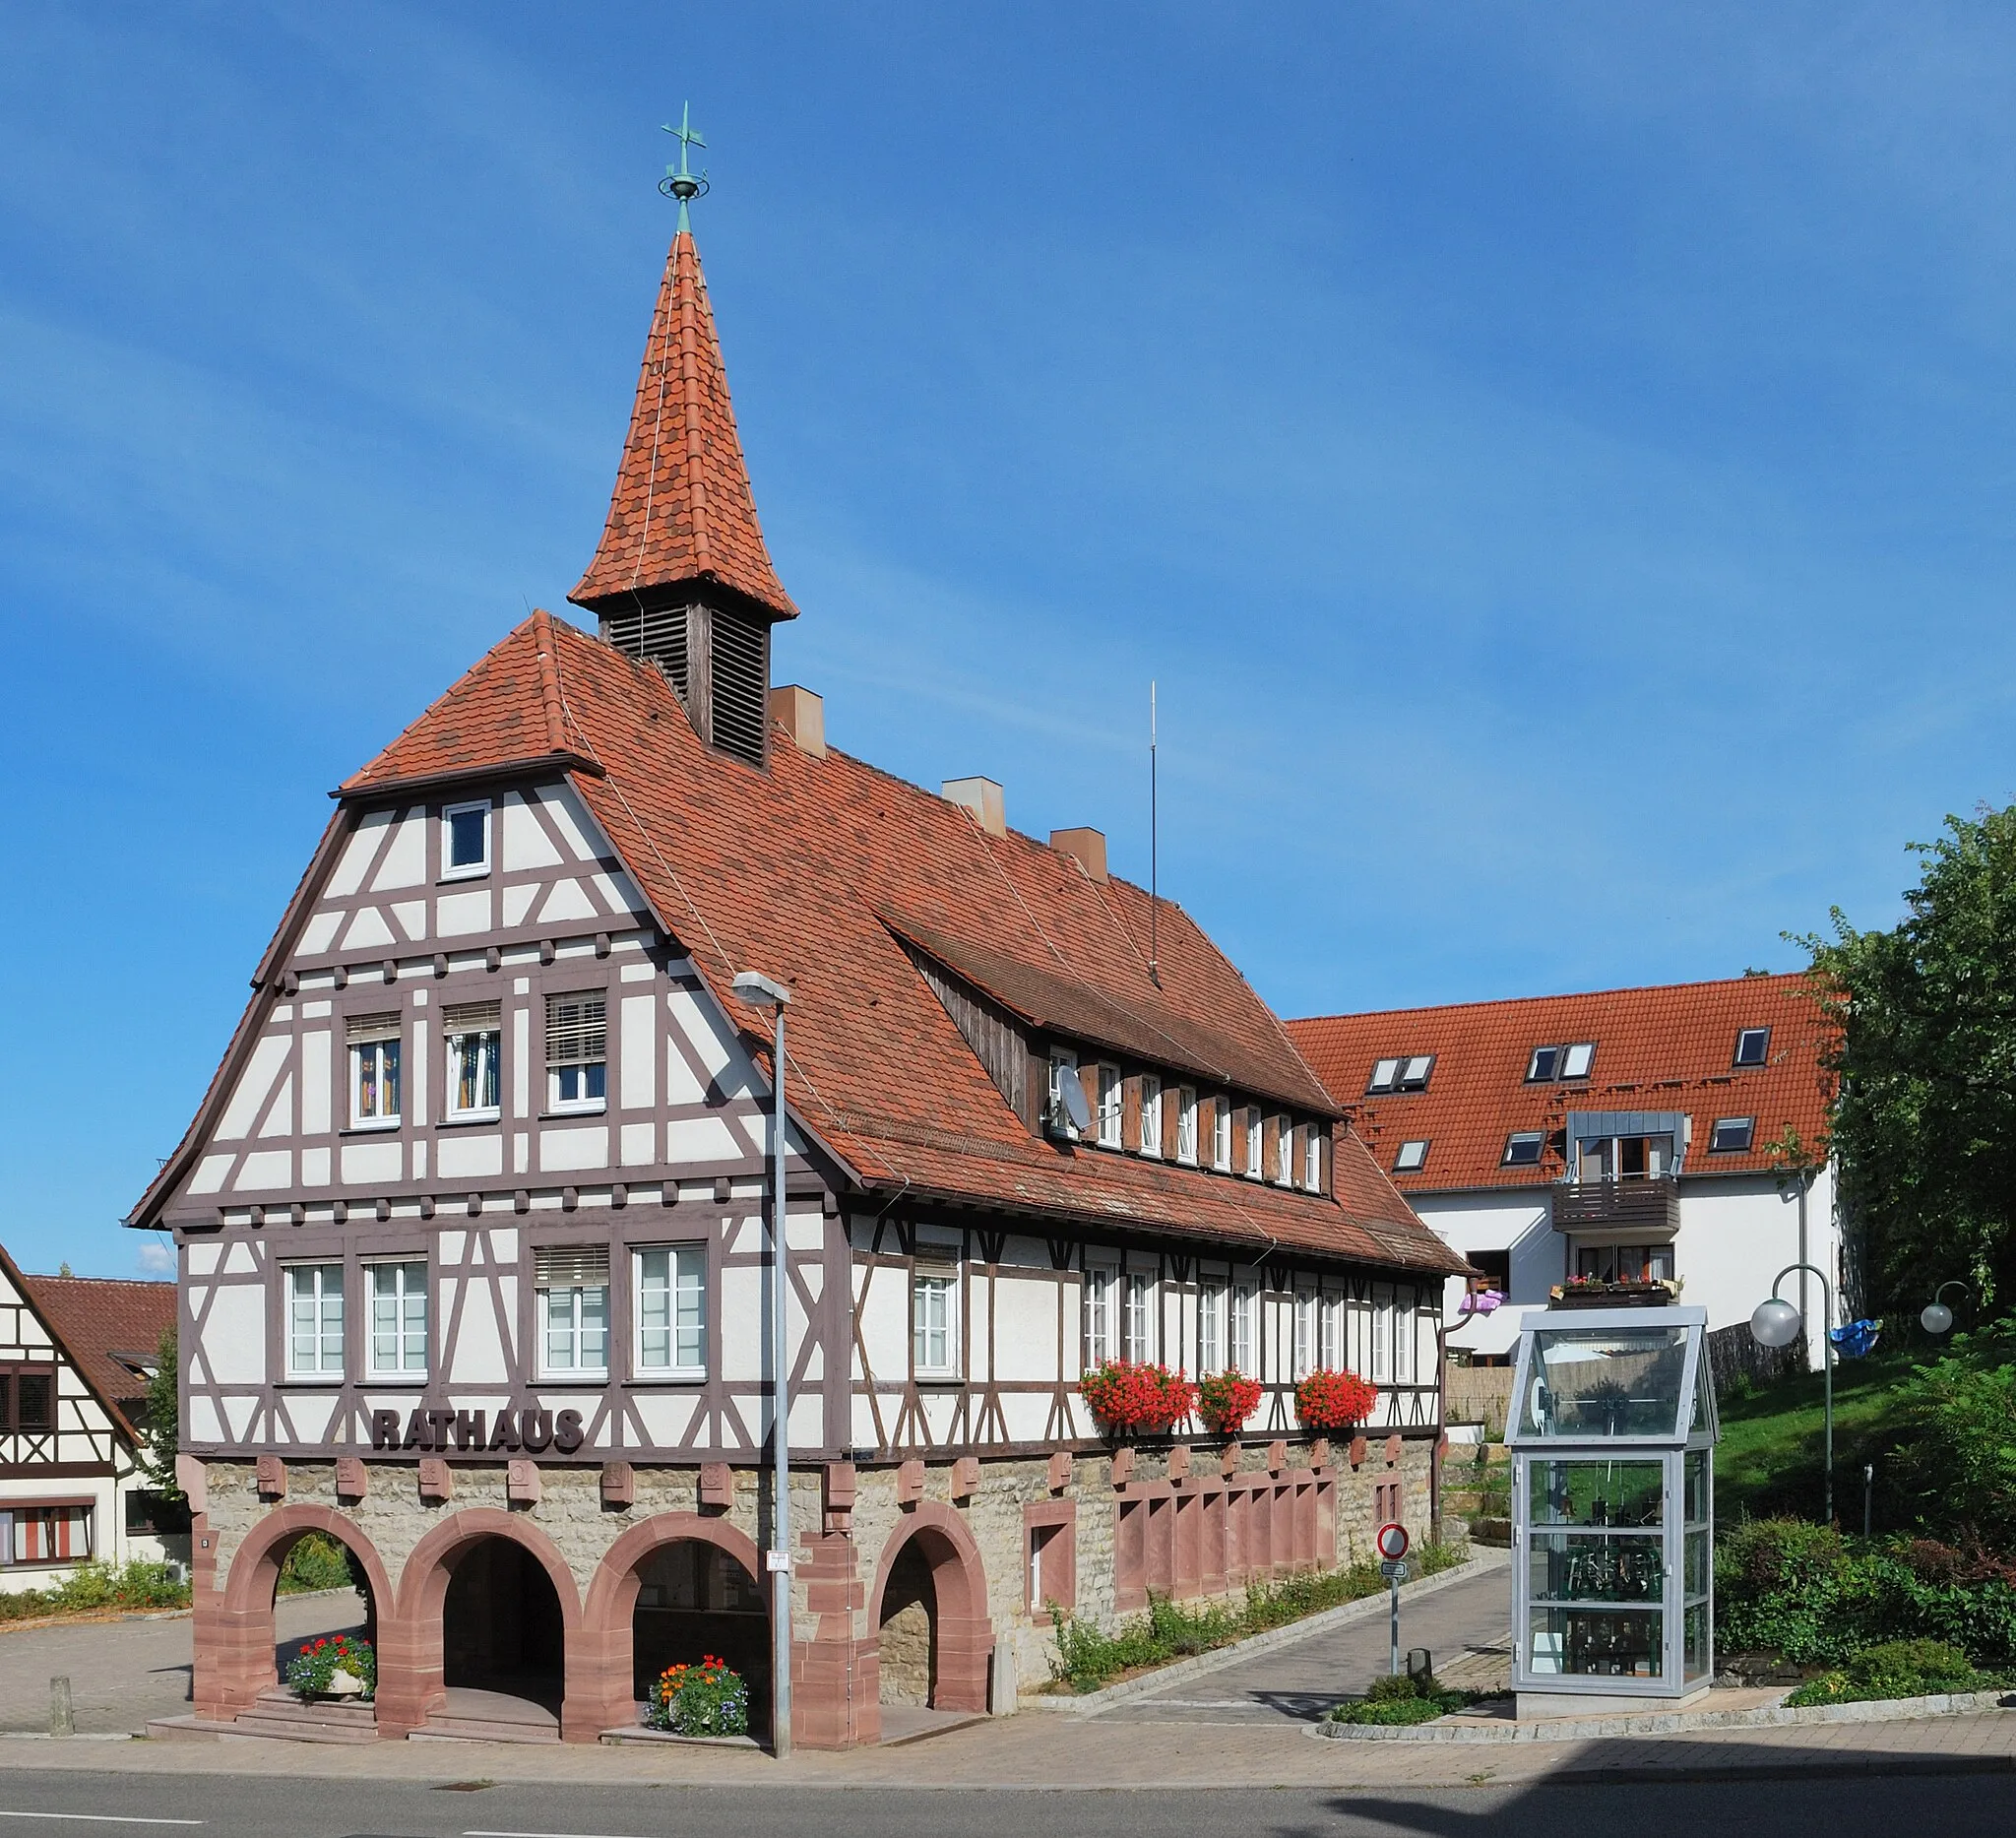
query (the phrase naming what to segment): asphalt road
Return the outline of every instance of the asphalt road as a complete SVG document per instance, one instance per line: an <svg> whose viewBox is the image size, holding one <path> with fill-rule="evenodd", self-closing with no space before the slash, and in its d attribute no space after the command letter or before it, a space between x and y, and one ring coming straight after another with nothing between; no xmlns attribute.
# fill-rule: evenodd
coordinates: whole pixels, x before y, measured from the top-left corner
<svg viewBox="0 0 2016 1838"><path fill-rule="evenodd" d="M1893 1838L1902 1829L1944 1838L2003 1838L2012 1828L2009 1778L1937 1777L1452 1790L1412 1793L1336 1790L1096 1790L1027 1792L504 1786L456 1789L386 1782L9 1772L0 1776L0 1831L43 1838L189 1833L195 1838L669 1838L703 1830L712 1838L800 1838L809 1830L834 1838L985 1838L1039 1821L1046 1838L1142 1838L1142 1834L1180 1833L1186 1838L1286 1838L1292 1834L1447 1838L1559 1838L1566 1831L1629 1832L1632 1838L1711 1838L1724 1833L1825 1833L1827 1838Z"/></svg>

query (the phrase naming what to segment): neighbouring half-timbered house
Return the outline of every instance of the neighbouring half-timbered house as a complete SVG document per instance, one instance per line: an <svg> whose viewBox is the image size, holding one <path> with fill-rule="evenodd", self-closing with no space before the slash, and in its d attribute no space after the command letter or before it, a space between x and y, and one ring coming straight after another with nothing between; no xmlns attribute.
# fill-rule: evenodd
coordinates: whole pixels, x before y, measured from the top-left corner
<svg viewBox="0 0 2016 1838"><path fill-rule="evenodd" d="M0 1248L0 1593L56 1585L82 1562L186 1559L190 1552L183 1513L151 1489L139 1461L146 1395L162 1337L175 1321L175 1289L169 1284L25 1274Z"/></svg>
<svg viewBox="0 0 2016 1838"><path fill-rule="evenodd" d="M313 1528L343 1540L368 1575L380 1641L380 1734L483 1729L481 1689L547 1706L567 1740L634 1724L643 1683L670 1659L724 1653L768 1699L762 1555L774 1541L761 1466L769 1432L771 1022L732 993L737 973L759 971L788 988L787 1189L794 1736L813 1745L876 1741L883 1703L1012 1708L1015 1679L1041 1678L1050 1603L1096 1617L1363 1553L1376 1517L1429 1528L1440 1425L1436 1303L1455 1259L1401 1202L1261 1000L1178 907L1161 907L1151 969L1149 896L1108 872L1098 831L1017 834L983 779L924 792L825 745L820 700L769 682L772 629L794 617L758 527L697 255L682 226L664 272L605 532L574 599L598 633L536 611L337 793L334 816L255 978L255 993L199 1114L131 1223L172 1230L181 1262L185 1474L196 1501L197 1708L211 1723L239 1714L273 1683L273 1579L289 1544ZM1076 1391L1086 1365L1115 1357L1251 1372L1266 1386L1257 1420L1229 1446L1191 1426L1132 1448L1106 1443ZM1378 1375L1374 1421L1332 1442L1297 1431L1293 1383L1318 1364Z"/></svg>

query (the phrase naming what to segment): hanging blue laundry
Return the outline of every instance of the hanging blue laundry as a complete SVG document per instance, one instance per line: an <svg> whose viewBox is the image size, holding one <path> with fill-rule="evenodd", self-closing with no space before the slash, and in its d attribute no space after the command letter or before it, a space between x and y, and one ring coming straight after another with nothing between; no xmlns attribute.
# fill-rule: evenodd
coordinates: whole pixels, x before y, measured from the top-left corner
<svg viewBox="0 0 2016 1838"><path fill-rule="evenodd" d="M1858 1359L1866 1356L1874 1350L1880 1336L1880 1323L1867 1319L1859 1319L1830 1331L1830 1338L1839 1356L1844 1358Z"/></svg>

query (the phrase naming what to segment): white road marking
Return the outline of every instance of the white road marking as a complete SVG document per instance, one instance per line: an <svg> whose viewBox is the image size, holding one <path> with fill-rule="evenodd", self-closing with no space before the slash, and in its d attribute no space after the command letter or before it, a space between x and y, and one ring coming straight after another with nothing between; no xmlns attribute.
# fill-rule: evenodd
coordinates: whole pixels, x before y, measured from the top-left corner
<svg viewBox="0 0 2016 1838"><path fill-rule="evenodd" d="M0 1809L0 1819L42 1819L75 1821L128 1823L150 1825L199 1826L206 1822L200 1819L46 1811L25 1811Z"/></svg>
<svg viewBox="0 0 2016 1838"><path fill-rule="evenodd" d="M598 1834L535 1832L486 1831L466 1831L462 1838L612 1838L612 1835Z"/></svg>

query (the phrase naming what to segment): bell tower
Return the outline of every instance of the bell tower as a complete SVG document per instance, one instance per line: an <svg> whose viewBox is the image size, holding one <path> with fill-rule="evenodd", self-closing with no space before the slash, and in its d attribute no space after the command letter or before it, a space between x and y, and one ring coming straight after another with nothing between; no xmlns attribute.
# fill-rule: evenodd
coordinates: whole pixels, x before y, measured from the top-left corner
<svg viewBox="0 0 2016 1838"><path fill-rule="evenodd" d="M702 740L760 768L767 757L770 633L774 623L798 615L770 560L755 507L689 216L689 204L708 190L707 175L689 172L688 149L703 144L688 115L673 129L680 153L659 187L679 206L675 232L662 281L605 527L594 558L569 601L598 616L602 641L659 666L673 685Z"/></svg>

